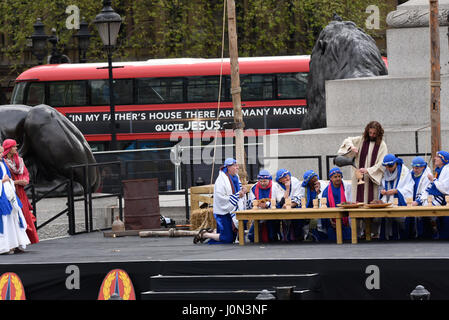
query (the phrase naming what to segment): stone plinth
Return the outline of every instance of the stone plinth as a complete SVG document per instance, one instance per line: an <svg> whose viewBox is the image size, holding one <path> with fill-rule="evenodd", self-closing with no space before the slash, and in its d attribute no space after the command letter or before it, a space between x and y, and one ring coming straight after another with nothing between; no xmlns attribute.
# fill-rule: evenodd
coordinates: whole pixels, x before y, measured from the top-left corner
<svg viewBox="0 0 449 320"><path fill-rule="evenodd" d="M390 127L413 126L421 127L430 123L430 88L429 77L399 77L384 76L378 77L326 81L326 111L328 128L339 127L345 127L349 125L357 125L361 126L373 120L379 121L383 126ZM449 76L441 76L441 123L444 125L449 123Z"/></svg>

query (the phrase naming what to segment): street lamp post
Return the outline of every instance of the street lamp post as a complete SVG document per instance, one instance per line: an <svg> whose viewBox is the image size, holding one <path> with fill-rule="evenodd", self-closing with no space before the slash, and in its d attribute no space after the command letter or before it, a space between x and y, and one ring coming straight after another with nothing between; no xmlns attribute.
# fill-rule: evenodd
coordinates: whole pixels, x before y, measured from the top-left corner
<svg viewBox="0 0 449 320"><path fill-rule="evenodd" d="M79 63L86 63L87 61L86 57L86 53L90 43L90 37L92 36L89 32L88 27L88 23L84 20L84 16L80 23L80 28L78 32L74 35L78 40Z"/></svg>
<svg viewBox="0 0 449 320"><path fill-rule="evenodd" d="M49 37L45 34L44 27L45 27L40 18L37 18L37 22L33 25L34 31L33 33L30 37L32 41L32 51L38 60L38 64L42 64L44 59L47 54L47 41Z"/></svg>
<svg viewBox="0 0 449 320"><path fill-rule="evenodd" d="M52 28L52 35L47 35L44 30L45 26L39 17L36 22L33 26L34 30L33 34L29 38L31 41L30 46L33 54L36 56L39 65L43 63L48 52L47 45L47 41L52 44L51 54L48 57L46 63L54 64L71 63L71 61L69 57L58 50L57 45L59 41L55 28ZM87 23L83 20L80 24L80 29L74 37L78 37L78 46L80 62L86 62L85 55L86 57L86 52L89 46L89 39L91 36L89 32Z"/></svg>
<svg viewBox="0 0 449 320"><path fill-rule="evenodd" d="M116 150L117 146L116 132L115 115L114 86L113 82L112 51L115 46L122 19L119 14L118 14L112 9L110 0L103 0L103 8L93 21L96 26L102 41L107 51L108 59L109 81L110 114L111 118L110 122L111 130L111 150Z"/></svg>

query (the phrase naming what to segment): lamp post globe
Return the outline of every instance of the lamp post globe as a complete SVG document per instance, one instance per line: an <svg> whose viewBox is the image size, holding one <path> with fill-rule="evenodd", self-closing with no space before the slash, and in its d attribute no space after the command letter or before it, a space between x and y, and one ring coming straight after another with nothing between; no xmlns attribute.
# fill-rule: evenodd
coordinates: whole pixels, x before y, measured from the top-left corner
<svg viewBox="0 0 449 320"><path fill-rule="evenodd" d="M115 46L122 20L120 15L118 14L112 9L110 0L103 0L103 7L101 11L95 18L93 22L96 26L103 44L107 47Z"/></svg>

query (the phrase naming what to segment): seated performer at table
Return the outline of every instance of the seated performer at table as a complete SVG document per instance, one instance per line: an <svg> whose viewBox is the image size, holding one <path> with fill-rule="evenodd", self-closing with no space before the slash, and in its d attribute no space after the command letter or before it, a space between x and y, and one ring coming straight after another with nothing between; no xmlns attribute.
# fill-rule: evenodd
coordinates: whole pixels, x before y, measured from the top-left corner
<svg viewBox="0 0 449 320"><path fill-rule="evenodd" d="M327 207L337 207L338 204L346 202L350 202L351 196L351 184L344 181L342 171L337 167L329 170L329 175L330 181L327 187L323 190L322 197L327 199ZM335 219L321 219L323 229L327 231L327 237L329 240L336 241L336 224ZM351 231L350 222L348 217L344 217L342 220L342 230L343 240L351 240Z"/></svg>
<svg viewBox="0 0 449 320"><path fill-rule="evenodd" d="M26 232L27 225L21 209L22 204L16 195L10 173L2 158L3 149L0 145L0 217L0 254L10 254L22 252L26 249L26 245L31 244Z"/></svg>
<svg viewBox="0 0 449 320"><path fill-rule="evenodd" d="M219 173L214 185L213 204L213 211L217 226L216 232L210 229L201 229L192 241L195 243L202 242L206 239L211 239L207 242L210 244L217 244L232 243L235 241L237 234L233 219L236 211L245 209L246 196L247 190L241 183L238 174L239 166L236 160L231 158L226 158L224 165L220 168Z"/></svg>
<svg viewBox="0 0 449 320"><path fill-rule="evenodd" d="M426 162L423 158L418 156L412 160L412 169L410 173L412 179L411 183L413 188L413 199L412 206L421 206L425 203L427 203L427 199L423 199L422 196L425 191L430 183L431 183L427 176L430 174L432 176L431 171ZM406 229L411 230L411 234L410 237L417 238L426 238L431 236L430 229L426 227L429 226L430 228L430 219L427 217L418 218L412 217L406 217Z"/></svg>
<svg viewBox="0 0 449 320"><path fill-rule="evenodd" d="M253 209L254 200L257 200L257 208L262 209L266 209L271 208L272 189L273 189L272 177L270 173L266 170L261 170L258 175L258 182L254 184L250 191L248 195L248 200L247 209ZM259 236L260 242L264 242L279 241L280 222L276 220L269 220L265 221L261 220L259 223ZM248 238L252 243L254 240L254 225L252 225L248 233Z"/></svg>
<svg viewBox="0 0 449 320"><path fill-rule="evenodd" d="M286 208L289 206L293 208L300 206L301 202L299 194L300 184L299 180L291 175L289 171L285 169L279 169L276 174L276 182L273 187L273 197L276 201L276 208ZM281 238L282 241L298 241L302 239L302 232L303 220L282 220L280 228Z"/></svg>
<svg viewBox="0 0 449 320"><path fill-rule="evenodd" d="M430 183L422 195L423 200L428 198L428 196L432 196L432 205L437 206L441 206L446 205L445 195L449 195L449 170L447 165L449 162L449 152L439 150L434 158L435 176L429 173L427 177ZM432 237L435 239L449 239L449 217L431 217L432 231ZM424 201L426 205L428 203Z"/></svg>
<svg viewBox="0 0 449 320"><path fill-rule="evenodd" d="M303 180L301 184L300 193L300 198L305 200L305 204L302 205L308 208L314 208L313 200L319 200L322 196L322 191L325 185L324 181L320 181L317 173L312 170L307 170L303 176ZM305 235L305 240L312 240L316 241L323 240L327 238L326 234L321 222L321 219L314 219L310 220L304 220L303 230ZM318 208L320 205L318 203Z"/></svg>
<svg viewBox="0 0 449 320"><path fill-rule="evenodd" d="M380 199L385 203L393 203L394 198L398 199L398 206L406 206L406 199L412 197L413 191L411 184L412 179L409 173L411 171L403 164L403 160L392 154L388 154L384 157L382 165L386 167L380 187ZM389 240L392 239L407 239L409 236L405 226L405 217L398 218L383 218L382 222L380 238ZM372 238L376 238L375 234Z"/></svg>

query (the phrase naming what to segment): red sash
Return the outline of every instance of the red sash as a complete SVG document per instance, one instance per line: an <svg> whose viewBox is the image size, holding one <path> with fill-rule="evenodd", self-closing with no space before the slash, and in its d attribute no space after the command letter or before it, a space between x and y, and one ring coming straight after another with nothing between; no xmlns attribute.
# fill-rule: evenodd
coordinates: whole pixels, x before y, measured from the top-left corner
<svg viewBox="0 0 449 320"><path fill-rule="evenodd" d="M261 184L257 183L254 191L255 196L258 201L259 199L259 189L263 189L259 187L261 186L259 185ZM267 197L271 199L272 193L272 188L271 190L272 185L272 181L270 179L269 184L266 188L262 188L265 189L271 188L270 189L269 196L270 197Z"/></svg>

